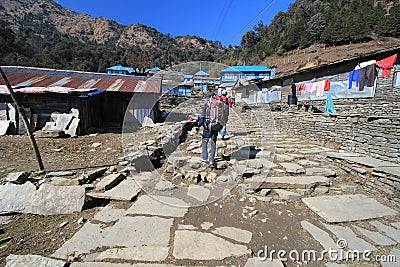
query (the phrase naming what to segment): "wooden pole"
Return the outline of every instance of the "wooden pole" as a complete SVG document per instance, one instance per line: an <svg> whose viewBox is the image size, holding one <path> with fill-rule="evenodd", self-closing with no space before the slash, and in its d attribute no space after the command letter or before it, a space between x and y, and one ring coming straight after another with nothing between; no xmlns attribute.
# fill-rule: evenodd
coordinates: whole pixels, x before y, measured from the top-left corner
<svg viewBox="0 0 400 267"><path fill-rule="evenodd" d="M26 129L33 149L35 154L36 159L38 163L39 169L41 171L45 171L45 170L41 157L37 144L33 135L30 129L30 127L25 111L19 104L17 100L17 98L6 76L1 67L0 68L0 73L4 81L12 99L16 106L18 112L21 116Z"/></svg>

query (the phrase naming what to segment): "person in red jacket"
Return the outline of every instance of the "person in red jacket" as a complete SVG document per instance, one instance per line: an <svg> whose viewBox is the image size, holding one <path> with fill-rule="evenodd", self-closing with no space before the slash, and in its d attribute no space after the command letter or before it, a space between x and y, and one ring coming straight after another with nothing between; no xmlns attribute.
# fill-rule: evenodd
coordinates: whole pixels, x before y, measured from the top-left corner
<svg viewBox="0 0 400 267"><path fill-rule="evenodd" d="M227 133L226 126L228 119L229 113L229 109L232 108L232 99L228 97L227 96L227 91L225 90L223 91L222 91L220 99L222 100L220 101L224 103L228 106L226 114L226 118L224 120L225 124L224 122L223 127L220 132L221 135L223 140L224 140L227 138L225 137Z"/></svg>

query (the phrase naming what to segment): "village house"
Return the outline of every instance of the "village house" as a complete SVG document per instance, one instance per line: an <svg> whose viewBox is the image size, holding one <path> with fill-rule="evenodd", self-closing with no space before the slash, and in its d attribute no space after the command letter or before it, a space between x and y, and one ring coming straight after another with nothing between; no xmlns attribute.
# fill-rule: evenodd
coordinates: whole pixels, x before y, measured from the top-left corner
<svg viewBox="0 0 400 267"><path fill-rule="evenodd" d="M158 100L161 94L161 79L155 76L151 78L137 76L108 74L25 67L2 67L15 91L21 104L29 113L29 117L33 131L40 130L50 121L52 113L70 113L71 109L77 110L79 114L79 129L81 133L87 133L101 129L115 131L121 131L127 110L132 115L137 123L142 123L146 116L156 120L160 118L160 113ZM7 120L10 125L8 133L14 133L21 132L18 128L22 128L15 110L14 106L2 79L0 85L0 118L3 122Z"/></svg>
<svg viewBox="0 0 400 267"><path fill-rule="evenodd" d="M249 80L259 80L257 79L266 80L272 79L275 77L276 67L271 68L271 69L266 66L232 66L225 69L221 70L221 81L224 83L233 83L240 79Z"/></svg>

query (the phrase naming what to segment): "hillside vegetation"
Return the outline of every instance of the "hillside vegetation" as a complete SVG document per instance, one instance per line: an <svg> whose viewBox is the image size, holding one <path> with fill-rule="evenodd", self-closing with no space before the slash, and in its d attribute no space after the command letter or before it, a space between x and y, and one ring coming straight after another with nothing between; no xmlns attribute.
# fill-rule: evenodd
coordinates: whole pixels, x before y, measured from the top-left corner
<svg viewBox="0 0 400 267"><path fill-rule="evenodd" d="M233 61L240 59L240 64L257 64L269 57L275 55L282 56L289 51L306 48L316 44L322 44L326 47L338 46L353 43L362 43L379 39L386 41L383 37L400 38L400 1L348 0L298 0L289 7L288 12L279 12L268 26L261 22L243 36L240 49L231 52L227 59Z"/></svg>

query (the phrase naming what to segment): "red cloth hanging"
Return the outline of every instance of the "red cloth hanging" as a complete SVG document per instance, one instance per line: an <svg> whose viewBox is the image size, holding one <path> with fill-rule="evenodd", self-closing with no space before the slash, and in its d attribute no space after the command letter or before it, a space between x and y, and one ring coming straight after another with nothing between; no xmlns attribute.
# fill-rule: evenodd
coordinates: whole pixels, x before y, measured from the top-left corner
<svg viewBox="0 0 400 267"><path fill-rule="evenodd" d="M330 89L330 81L328 78L326 81L325 79L324 90L325 91L329 91Z"/></svg>
<svg viewBox="0 0 400 267"><path fill-rule="evenodd" d="M376 65L381 68L382 68L382 77L390 77L391 71L397 59L397 54L395 54L389 57L376 62Z"/></svg>

